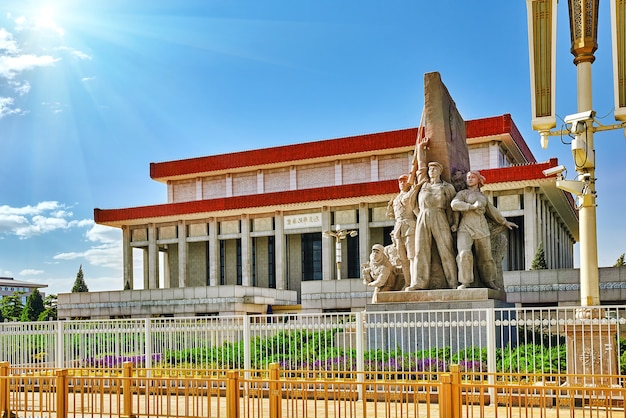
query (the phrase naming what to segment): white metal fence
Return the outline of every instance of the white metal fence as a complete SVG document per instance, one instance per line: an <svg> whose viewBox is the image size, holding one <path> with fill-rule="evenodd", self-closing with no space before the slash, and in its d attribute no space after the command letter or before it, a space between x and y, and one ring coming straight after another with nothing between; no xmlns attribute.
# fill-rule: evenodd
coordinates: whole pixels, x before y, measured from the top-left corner
<svg viewBox="0 0 626 418"><path fill-rule="evenodd" d="M450 364L459 364L462 371L542 374L620 374L622 351L626 351L626 342L621 341L626 323L626 306L457 310L336 313L314 315L298 314L214 317L90 320L0 324L0 360L15 366L70 368L119 368L123 362L133 362L136 367L227 369L267 369L270 363L279 363L282 369L351 371L379 373L390 372L427 372L447 370Z"/></svg>

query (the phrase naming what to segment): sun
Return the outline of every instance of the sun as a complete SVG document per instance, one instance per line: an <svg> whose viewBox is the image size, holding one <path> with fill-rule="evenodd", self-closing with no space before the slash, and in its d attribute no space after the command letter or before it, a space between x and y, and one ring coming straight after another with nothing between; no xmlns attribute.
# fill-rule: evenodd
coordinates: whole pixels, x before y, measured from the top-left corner
<svg viewBox="0 0 626 418"><path fill-rule="evenodd" d="M44 29L53 31L62 36L65 34L63 28L58 25L56 19L56 10L52 7L47 5L38 9L35 13L34 20L35 27L38 29Z"/></svg>

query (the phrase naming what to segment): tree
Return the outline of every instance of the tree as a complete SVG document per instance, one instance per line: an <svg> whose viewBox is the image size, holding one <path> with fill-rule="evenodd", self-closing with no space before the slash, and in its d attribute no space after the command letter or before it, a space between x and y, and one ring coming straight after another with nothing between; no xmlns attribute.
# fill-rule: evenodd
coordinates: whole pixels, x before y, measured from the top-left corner
<svg viewBox="0 0 626 418"><path fill-rule="evenodd" d="M22 296L25 292L15 292L14 294L10 295L3 296L0 302L0 310L4 318L10 321L16 321L20 319L24 306L22 302Z"/></svg>
<svg viewBox="0 0 626 418"><path fill-rule="evenodd" d="M87 292L89 291L87 286L84 280L84 277L82 269L82 265L80 265L74 284L71 291L73 293Z"/></svg>
<svg viewBox="0 0 626 418"><path fill-rule="evenodd" d="M40 292L35 288L32 293L28 297L26 303L22 311L20 320L23 322L30 322L37 321L40 315L44 310L44 306L43 299Z"/></svg>
<svg viewBox="0 0 626 418"><path fill-rule="evenodd" d="M531 270L536 270L547 269L547 264L545 258L545 254L542 242L540 242L535 253L535 255L531 265Z"/></svg>
<svg viewBox="0 0 626 418"><path fill-rule="evenodd" d="M57 320L57 295L53 294L46 296L43 302L44 310L37 319L39 321Z"/></svg>
<svg viewBox="0 0 626 418"><path fill-rule="evenodd" d="M613 266L614 267L626 266L625 257L625 253L622 253L618 258L616 262Z"/></svg>

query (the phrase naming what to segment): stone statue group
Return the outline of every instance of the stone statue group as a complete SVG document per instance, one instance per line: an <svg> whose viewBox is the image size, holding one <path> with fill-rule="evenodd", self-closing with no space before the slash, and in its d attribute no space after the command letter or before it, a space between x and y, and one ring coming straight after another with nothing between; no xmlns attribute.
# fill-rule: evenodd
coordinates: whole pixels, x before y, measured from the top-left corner
<svg viewBox="0 0 626 418"><path fill-rule="evenodd" d="M436 288L464 289L471 286L480 285L498 290L497 278L501 273L501 264L506 248L506 236L501 232L518 226L508 221L480 190L486 179L477 171L468 171L463 179L463 172L453 172L451 184L441 178L443 167L440 163L427 161L428 138L422 138L418 142L411 172L398 178L400 193L389 202L387 215L395 219L395 225L391 234L392 244L385 247L379 244L373 245L369 262L362 265L362 278L367 285L376 287L374 299L379 291L405 290L412 291ZM433 269L443 273L445 285L433 288Z"/></svg>

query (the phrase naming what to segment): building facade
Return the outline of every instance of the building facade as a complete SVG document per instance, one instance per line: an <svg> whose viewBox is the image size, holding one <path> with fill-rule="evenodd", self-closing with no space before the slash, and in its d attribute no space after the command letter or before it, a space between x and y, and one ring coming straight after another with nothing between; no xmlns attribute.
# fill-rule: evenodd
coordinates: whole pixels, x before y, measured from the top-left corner
<svg viewBox="0 0 626 418"><path fill-rule="evenodd" d="M157 205L116 209L94 209L95 223L121 228L123 235L124 278L120 286L128 290L127 308L116 312L122 316L244 313L259 313L289 307L313 312L363 309L370 294L360 280L360 265L368 260L371 247L374 243L389 244L394 220L387 217L387 203L398 191L397 177L409 171L418 129L414 128L366 135L150 164L150 177L167 186L167 202ZM466 121L467 142L471 168L480 170L487 180L483 191L507 218L520 227L509 233L509 244L503 267L505 271L529 270L539 243L543 244L549 268L573 268L573 246L579 237L577 213L572 196L556 188L554 178L546 178L541 171L559 164L555 160L537 162L509 115ZM79 302L67 300L64 310L63 295L59 295L59 315L78 317ZM334 238L324 238L323 231L356 230L357 236L349 235L338 244ZM152 303L138 303L132 292L150 292ZM143 277L134 277L134 265L140 259L143 266ZM114 316L112 309L99 316ZM164 300L159 309L153 300Z"/></svg>
<svg viewBox="0 0 626 418"><path fill-rule="evenodd" d="M0 298L7 296L12 296L17 293L21 293L21 300L24 305L28 298L33 292L35 289L39 289L49 287L45 284L39 284L30 282L18 281L11 277L0 277ZM41 292L43 298L45 295L45 293Z"/></svg>

